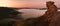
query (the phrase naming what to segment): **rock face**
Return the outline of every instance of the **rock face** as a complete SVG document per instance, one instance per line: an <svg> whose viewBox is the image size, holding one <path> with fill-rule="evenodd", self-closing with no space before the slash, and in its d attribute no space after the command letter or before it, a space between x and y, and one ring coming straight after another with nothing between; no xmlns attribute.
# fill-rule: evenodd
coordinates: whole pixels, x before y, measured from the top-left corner
<svg viewBox="0 0 60 26"><path fill-rule="evenodd" d="M48 9L44 15L45 17L49 17L53 15L53 14L57 12L57 8L54 4L54 2L50 1L45 3L47 4L46 5Z"/></svg>
<svg viewBox="0 0 60 26"><path fill-rule="evenodd" d="M49 26L60 26L60 12L55 13L52 17L51 22L54 22L49 24L51 25Z"/></svg>
<svg viewBox="0 0 60 26"><path fill-rule="evenodd" d="M46 2L48 3L46 4L48 9L44 15L46 17L47 17L49 24L48 26L60 26L60 12L56 11L58 10L56 6L55 7L54 2L48 1L50 2Z"/></svg>
<svg viewBox="0 0 60 26"><path fill-rule="evenodd" d="M55 6L53 1L50 1L46 2L46 5L48 9L44 15L42 16L47 17L49 24L49 26L58 26L56 24L58 23L56 22L57 20L57 16L58 18L60 17L55 15L58 15L58 11L56 10L58 10L56 6Z"/></svg>
<svg viewBox="0 0 60 26"><path fill-rule="evenodd" d="M53 17L52 17L56 12L57 14L57 10L58 10L56 6L55 6L53 1L50 1L46 2L46 5L48 9L44 15L46 17L47 17L49 23Z"/></svg>

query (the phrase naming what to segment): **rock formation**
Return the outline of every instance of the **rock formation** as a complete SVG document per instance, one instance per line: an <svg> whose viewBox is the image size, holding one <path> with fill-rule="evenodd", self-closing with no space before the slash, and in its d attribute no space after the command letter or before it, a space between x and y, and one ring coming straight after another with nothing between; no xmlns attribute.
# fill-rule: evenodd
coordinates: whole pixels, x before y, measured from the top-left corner
<svg viewBox="0 0 60 26"><path fill-rule="evenodd" d="M46 5L48 9L47 10L45 14L44 15L44 16L50 18L48 17L52 17L52 14L53 16L56 12L57 14L57 7L53 4L55 3L51 1L47 1L49 2L46 2Z"/></svg>
<svg viewBox="0 0 60 26"><path fill-rule="evenodd" d="M56 11L58 10L56 6L55 7L54 2L48 1L50 2L46 2L48 3L46 4L48 9L44 15L46 17L47 17L49 24L48 26L60 26L60 11Z"/></svg>
<svg viewBox="0 0 60 26"><path fill-rule="evenodd" d="M60 26L60 11L58 12L53 15L49 24L49 26Z"/></svg>
<svg viewBox="0 0 60 26"><path fill-rule="evenodd" d="M44 15L42 16L47 17L49 24L49 26L55 26L56 25L54 21L55 21L54 16L54 15L57 16L54 14L57 14L58 10L56 6L55 6L53 1L50 1L46 2L46 5L48 9Z"/></svg>

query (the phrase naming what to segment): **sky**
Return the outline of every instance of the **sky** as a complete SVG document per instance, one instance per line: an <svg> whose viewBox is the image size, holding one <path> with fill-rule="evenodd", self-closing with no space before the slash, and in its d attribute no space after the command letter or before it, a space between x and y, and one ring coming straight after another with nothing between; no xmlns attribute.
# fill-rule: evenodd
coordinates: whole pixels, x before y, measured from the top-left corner
<svg viewBox="0 0 60 26"><path fill-rule="evenodd" d="M54 1L57 7L60 7L59 4L60 6L60 0L0 0L0 6L7 7L18 7L16 8L25 7L35 7L46 8L46 5L45 5L47 1Z"/></svg>

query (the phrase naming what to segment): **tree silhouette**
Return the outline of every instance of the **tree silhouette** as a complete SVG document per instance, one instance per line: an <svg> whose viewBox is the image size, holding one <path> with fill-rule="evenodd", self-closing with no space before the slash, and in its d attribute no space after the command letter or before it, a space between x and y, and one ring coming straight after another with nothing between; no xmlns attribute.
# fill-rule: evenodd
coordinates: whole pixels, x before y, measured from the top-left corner
<svg viewBox="0 0 60 26"><path fill-rule="evenodd" d="M4 7L0 7L0 19L7 18L14 17L18 14L20 13L18 12L12 8Z"/></svg>
<svg viewBox="0 0 60 26"><path fill-rule="evenodd" d="M3 20L1 19L9 18L13 18L15 17L20 13L18 12L15 10L14 9L16 8L12 8L4 7L0 7L0 26L12 26L14 23L14 21Z"/></svg>

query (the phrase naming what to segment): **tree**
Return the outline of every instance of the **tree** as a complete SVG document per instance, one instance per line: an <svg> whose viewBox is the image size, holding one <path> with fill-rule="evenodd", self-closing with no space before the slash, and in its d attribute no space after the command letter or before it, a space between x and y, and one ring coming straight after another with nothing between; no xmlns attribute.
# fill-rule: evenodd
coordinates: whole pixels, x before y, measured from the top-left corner
<svg viewBox="0 0 60 26"><path fill-rule="evenodd" d="M14 17L18 14L20 13L18 12L12 8L4 7L0 7L0 19L7 18Z"/></svg>

